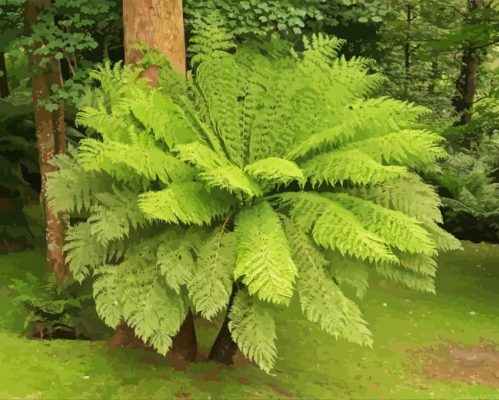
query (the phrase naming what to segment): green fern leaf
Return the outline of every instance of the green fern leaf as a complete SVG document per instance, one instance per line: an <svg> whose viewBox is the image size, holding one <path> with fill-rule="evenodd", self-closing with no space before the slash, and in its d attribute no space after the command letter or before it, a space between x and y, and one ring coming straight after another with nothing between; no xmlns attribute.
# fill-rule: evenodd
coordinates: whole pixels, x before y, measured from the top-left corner
<svg viewBox="0 0 499 400"><path fill-rule="evenodd" d="M311 232L315 242L326 249L338 250L343 255L348 255L359 259L374 262L398 263L398 259L393 254L384 240L375 234L368 231L363 227L361 222L349 211L340 204L320 194L303 192L282 193L277 200L283 205L291 206L290 214L293 221L299 228L306 232Z"/></svg>
<svg viewBox="0 0 499 400"><path fill-rule="evenodd" d="M174 183L164 190L156 192L147 192L139 196L139 207L149 217L171 223L198 224L196 225L208 224L214 219L224 215L230 210L235 200L229 195L225 193L213 190L209 193L202 184L197 182L184 182L182 183Z"/></svg>
<svg viewBox="0 0 499 400"><path fill-rule="evenodd" d="M321 328L329 334L337 338L344 338L354 343L370 346L372 345L371 334L367 328L367 324L362 317L361 313L356 304L344 296L340 288L331 280L327 276L324 270L327 262L322 255L313 245L307 237L301 232L288 220L285 225L293 250L293 255L299 267L298 289L302 311L308 320L320 324Z"/></svg>
<svg viewBox="0 0 499 400"><path fill-rule="evenodd" d="M293 181L303 183L305 179L303 173L295 163L287 160L275 157L270 157L253 162L245 167L245 172L254 178L265 183L269 183L282 184L286 185Z"/></svg>
<svg viewBox="0 0 499 400"><path fill-rule="evenodd" d="M69 227L66 233L64 249L65 255L65 260L68 264L73 277L79 282L82 282L87 276L91 274L92 270L106 263L106 257L107 253L106 248L103 244L96 240L96 237L91 234L91 225L88 223L81 223Z"/></svg>
<svg viewBox="0 0 499 400"><path fill-rule="evenodd" d="M273 368L277 354L276 345L276 333L274 320L269 312L264 305L256 303L246 292L239 290L236 295L229 314L229 329L233 339L243 354L249 359L255 361L262 370L268 373Z"/></svg>
<svg viewBox="0 0 499 400"><path fill-rule="evenodd" d="M115 329L122 320L123 310L119 295L118 276L118 266L114 265L103 265L96 270L97 277L93 285L93 293L96 306L96 310L99 316L104 322L108 326Z"/></svg>
<svg viewBox="0 0 499 400"><path fill-rule="evenodd" d="M236 237L234 233L230 232L225 232L225 226L221 228L217 227L204 244L200 247L195 269L192 278L188 284L189 295L197 311L199 311L204 318L209 319L213 317L228 304L231 292L233 279L233 271L236 258Z"/></svg>
<svg viewBox="0 0 499 400"><path fill-rule="evenodd" d="M278 216L267 202L261 202L241 212L236 218L237 252L237 259L234 274L235 280L241 277L251 295L256 294L260 300L266 301L278 304L288 304L293 294L293 285L298 271L291 257L288 242L284 233Z"/></svg>
<svg viewBox="0 0 499 400"><path fill-rule="evenodd" d="M353 183L362 185L379 183L399 179L407 175L407 171L404 167L396 166L384 166L377 162L367 155L356 149L342 150L318 155L305 162L301 166L314 186L323 183L327 183L331 185L338 183L342 184L348 181Z"/></svg>
<svg viewBox="0 0 499 400"><path fill-rule="evenodd" d="M365 228L383 239L387 243L403 251L414 253L420 253L430 255L436 255L437 250L433 239L417 220L401 212L388 209L366 200L344 194L324 194L329 198L339 203L352 212Z"/></svg>

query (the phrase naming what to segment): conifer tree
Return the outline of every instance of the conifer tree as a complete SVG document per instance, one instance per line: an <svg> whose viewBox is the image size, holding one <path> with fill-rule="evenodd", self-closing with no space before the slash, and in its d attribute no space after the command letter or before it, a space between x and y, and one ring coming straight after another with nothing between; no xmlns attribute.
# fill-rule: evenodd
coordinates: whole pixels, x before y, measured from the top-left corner
<svg viewBox="0 0 499 400"><path fill-rule="evenodd" d="M419 117L427 112L426 108L384 97L371 97L384 78L368 73L369 61L359 58L347 60L337 54L344 42L320 34L304 40L304 51L291 50L286 43L249 44L237 49L230 34L212 21L197 31L192 46L194 69L184 78L157 52L149 52L143 62L161 66L158 87L154 89L139 77L140 70L107 64L92 74L101 84L88 97L88 105L80 110L77 120L90 134L72 155L57 157L58 171L51 176L50 191L54 208L79 215L84 221L70 228L65 254L76 279L94 278L94 295L99 316L112 328L124 319L138 336L162 353L168 350L190 307L209 320L220 314L225 320L210 357L230 364L236 346L265 371L272 369L277 355L275 315L296 296L306 319L316 323L332 336L370 347L372 336L356 302L345 294L344 287L353 287L359 300L368 288L368 275L377 274L413 289L433 293L437 253L461 247L458 241L441 229L440 200L433 188L424 182L417 173L437 169L436 161L446 155L440 145L443 139L420 124Z"/></svg>

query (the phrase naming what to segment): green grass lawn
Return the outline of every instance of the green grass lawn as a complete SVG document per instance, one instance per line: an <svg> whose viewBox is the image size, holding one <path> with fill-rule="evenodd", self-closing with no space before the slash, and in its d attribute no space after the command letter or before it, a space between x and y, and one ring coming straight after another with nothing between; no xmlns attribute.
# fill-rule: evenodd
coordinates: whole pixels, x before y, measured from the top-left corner
<svg viewBox="0 0 499 400"><path fill-rule="evenodd" d="M279 340L279 359L271 375L265 374L249 363L241 362L235 368L204 362L181 366L148 351L137 349L109 349L105 341L75 341L65 340L43 341L27 340L22 335L24 312L14 305L11 292L6 288L11 278L20 278L28 271L42 271L43 254L34 252L0 256L0 398L65 399L75 398L104 399L190 398L195 399L256 399L279 398L328 399L354 398L427 399L499 399L499 351L495 351L495 343L499 344L499 245L464 243L465 251L444 255L440 260L436 296L419 294L399 288L385 281L373 281L362 308L373 332L375 343L372 349L361 348L343 341L338 341L321 332L317 327L298 317L296 304L282 315L278 326ZM201 345L206 350L217 331L208 324L200 322L197 327Z"/></svg>

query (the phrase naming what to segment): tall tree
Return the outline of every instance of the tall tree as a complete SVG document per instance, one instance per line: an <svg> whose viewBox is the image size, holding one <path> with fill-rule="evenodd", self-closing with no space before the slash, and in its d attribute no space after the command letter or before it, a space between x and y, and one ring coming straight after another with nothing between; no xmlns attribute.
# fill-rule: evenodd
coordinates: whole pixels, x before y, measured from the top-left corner
<svg viewBox="0 0 499 400"><path fill-rule="evenodd" d="M52 210L47 200L47 174L56 169L51 162L56 154L65 153L67 145L66 140L64 118L64 103L60 100L56 105L56 109L47 109L43 103L50 97L53 86L62 86L60 62L53 57L42 56L37 50L46 45L43 41L37 40L29 48L29 61L32 74L32 97L41 177L41 198L46 220L46 234L47 250L46 257L49 270L55 273L57 282L61 283L69 272L64 260L63 248L65 231L67 223L65 215L59 215ZM25 15L26 30L31 32L42 14L51 6L51 0L28 0L26 4Z"/></svg>
<svg viewBox="0 0 499 400"><path fill-rule="evenodd" d="M456 111L460 116L460 120L456 123L459 125L464 125L470 122L471 118L471 109L473 105L477 87L477 76L479 64L480 52L480 47L471 42L466 44L463 49L460 73L456 82L456 88L457 92L453 102ZM468 14L464 18L465 24L476 24L474 13L489 5L483 0L468 0Z"/></svg>
<svg viewBox="0 0 499 400"><path fill-rule="evenodd" d="M181 0L123 0L123 15L125 50L125 63L130 64L138 64L143 56L134 46L139 43L160 51L170 60L171 64L183 74L186 74L186 56L182 2ZM193 315L189 312L177 335L173 338L172 351L187 360L194 360L197 353L197 343ZM157 86L159 75L159 71L153 66L143 72L143 76L149 79L152 86ZM127 330L122 325L121 330Z"/></svg>
<svg viewBox="0 0 499 400"><path fill-rule="evenodd" d="M0 98L4 98L9 96L9 90L7 76L6 62L5 57L5 53L0 51Z"/></svg>

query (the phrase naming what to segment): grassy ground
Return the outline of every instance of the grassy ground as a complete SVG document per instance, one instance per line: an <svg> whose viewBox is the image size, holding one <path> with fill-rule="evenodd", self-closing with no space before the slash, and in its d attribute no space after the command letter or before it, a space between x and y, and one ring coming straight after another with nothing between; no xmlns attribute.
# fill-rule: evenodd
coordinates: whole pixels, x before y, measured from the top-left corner
<svg viewBox="0 0 499 400"><path fill-rule="evenodd" d="M499 399L499 368L494 372L491 368L499 365L499 355L494 346L499 343L499 245L465 243L465 251L446 255L441 257L436 296L418 294L398 288L384 281L374 281L362 305L375 337L373 350L362 349L343 341L337 341L323 333L316 327L296 317L295 308L283 314L279 329L279 359L272 375L266 375L250 364L244 363L235 368L204 362L182 366L143 350L109 350L105 342L73 341L30 341L22 337L23 311L13 305L11 294L5 287L10 279L21 277L28 270L41 270L42 254L31 252L0 257L0 398L66 399L75 398L104 399L190 398L195 399L293 398L314 399L368 398L415 399L427 398L464 399ZM206 324L199 324L198 333L205 348L214 337L216 330Z"/></svg>

